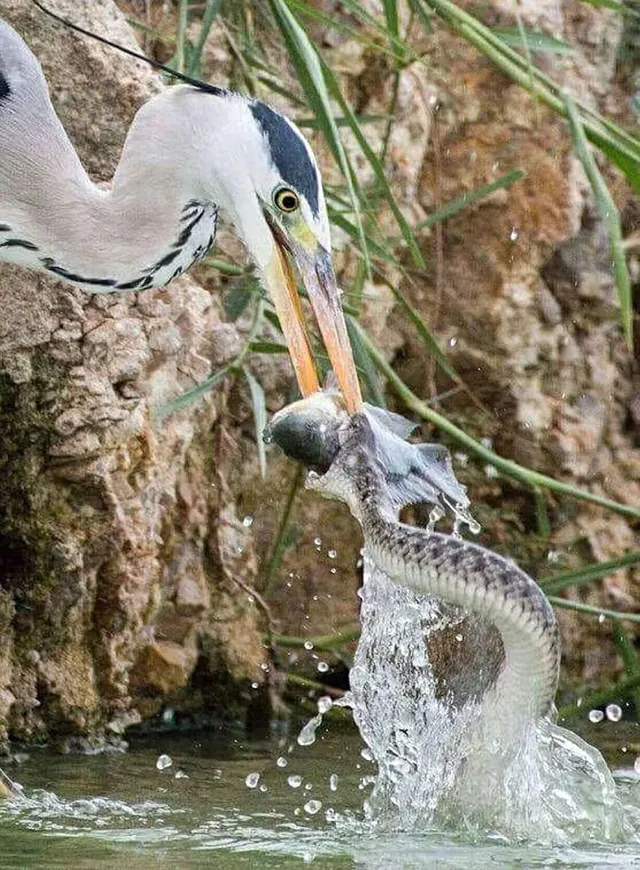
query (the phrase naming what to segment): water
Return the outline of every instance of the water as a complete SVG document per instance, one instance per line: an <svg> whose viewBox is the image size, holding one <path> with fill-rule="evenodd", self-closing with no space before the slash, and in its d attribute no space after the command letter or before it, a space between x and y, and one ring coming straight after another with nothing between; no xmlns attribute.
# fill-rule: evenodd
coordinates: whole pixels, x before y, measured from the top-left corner
<svg viewBox="0 0 640 870"><path fill-rule="evenodd" d="M286 770L276 765L284 749L278 740L252 744L197 735L161 739L150 743L134 743L129 753L94 757L63 757L35 752L26 763L9 771L25 785L26 799L0 805L0 869L5 870L153 870L162 866L179 870L236 870L310 867L367 870L463 870L490 867L494 870L552 867L567 870L638 867L640 849L630 844L555 845L508 843L497 835L447 831L432 825L417 833L389 833L363 818L362 804L371 787L359 788L362 779L374 773L375 766L361 757L362 742L355 729L325 721L313 746L293 747ZM640 805L640 778L630 766L632 761L615 747L640 741L640 729L625 724L608 722L598 728L612 740L612 763L627 766L627 779L618 786L626 801ZM257 772L269 791L246 788L246 777ZM155 763L160 754L169 754L175 764L159 772ZM302 785L295 790L286 783L291 772L301 778ZM175 770L185 771L189 778L175 778Z"/></svg>
<svg viewBox="0 0 640 870"><path fill-rule="evenodd" d="M405 587L396 585L365 558L361 614L362 632L351 673L351 690L345 701L353 710L355 720L380 770L374 789L366 804L366 817L383 830L414 830L436 825L480 834L488 830L509 841L524 839L552 843L568 843L592 840L624 842L640 836L640 812L620 799L608 767L598 751L572 733L549 721L521 722L506 705L488 715L484 697L501 664L501 650L493 629L459 610L416 595ZM438 637L450 652L440 661L430 651ZM610 720L619 719L617 706Z"/></svg>

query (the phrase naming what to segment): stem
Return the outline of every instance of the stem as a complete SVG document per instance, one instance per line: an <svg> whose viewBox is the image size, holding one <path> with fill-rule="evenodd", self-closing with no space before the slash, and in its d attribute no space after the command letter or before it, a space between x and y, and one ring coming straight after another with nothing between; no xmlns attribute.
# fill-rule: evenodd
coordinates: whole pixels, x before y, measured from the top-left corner
<svg viewBox="0 0 640 870"><path fill-rule="evenodd" d="M304 638L295 636L277 635L275 634L271 636L271 641L276 645L289 648L305 648L305 644L313 643L313 650L320 651L329 651L335 648L358 639L360 635L360 626L354 626L338 632L311 638Z"/></svg>
<svg viewBox="0 0 640 870"><path fill-rule="evenodd" d="M586 604L565 599L554 596L547 596L550 603L556 606L588 614L607 617L619 620L624 620L637 623L640 623L640 614L636 613L626 613Z"/></svg>
<svg viewBox="0 0 640 870"><path fill-rule="evenodd" d="M417 397L394 371L384 357L359 324L354 319L353 323L374 362L409 409L437 427L484 461L494 465L498 470L530 487L539 486L566 495L594 503L618 513L640 519L640 508L622 504L589 492L522 466L511 460L507 460L485 447L438 412L429 407L427 403Z"/></svg>
<svg viewBox="0 0 640 870"><path fill-rule="evenodd" d="M635 551L608 561L592 564L580 569L563 572L539 581L539 584L547 594L555 594L569 587L576 587L587 584L610 574L617 570L640 563L640 551Z"/></svg>
<svg viewBox="0 0 640 870"><path fill-rule="evenodd" d="M587 708L598 707L616 697L624 697L628 695L630 691L640 686L640 674L635 674L637 675L588 694L582 697L582 701L580 707L575 704L562 706L558 712L559 721L562 721L579 715Z"/></svg>
<svg viewBox="0 0 640 870"><path fill-rule="evenodd" d="M284 538L290 519L296 496L304 475L304 468L300 465L295 470L289 490L269 559L262 584L263 595L268 598L273 590L273 582L276 571L280 563L284 546Z"/></svg>

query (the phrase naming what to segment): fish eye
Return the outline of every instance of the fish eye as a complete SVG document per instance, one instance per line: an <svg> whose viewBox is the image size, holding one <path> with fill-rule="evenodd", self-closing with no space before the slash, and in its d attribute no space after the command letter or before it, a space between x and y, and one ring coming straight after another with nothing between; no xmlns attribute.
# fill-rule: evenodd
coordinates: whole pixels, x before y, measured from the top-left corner
<svg viewBox="0 0 640 870"><path fill-rule="evenodd" d="M286 213L290 213L298 209L300 203L299 198L296 192L289 188L279 188L274 195L274 201L277 208Z"/></svg>

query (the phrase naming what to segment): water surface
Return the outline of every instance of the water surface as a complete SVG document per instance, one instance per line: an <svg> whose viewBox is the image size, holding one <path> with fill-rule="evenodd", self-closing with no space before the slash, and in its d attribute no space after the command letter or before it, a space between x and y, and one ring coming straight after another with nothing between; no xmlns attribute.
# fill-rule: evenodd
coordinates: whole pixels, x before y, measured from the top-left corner
<svg viewBox="0 0 640 870"><path fill-rule="evenodd" d="M362 820L362 803L371 786L361 787L363 779L374 774L374 766L360 755L363 746L356 730L332 723L321 726L315 745L298 747L293 733L283 746L279 740L257 743L192 734L134 743L127 754L62 757L39 751L9 772L25 786L26 799L0 807L1 870L149 870L163 866L180 870L300 867L427 870L546 868L628 868L640 866L639 845L588 844L559 847L507 843L490 835L480 839L458 832L432 830L414 834L378 832ZM640 728L632 724L607 722L587 728L586 738L601 745L613 767L630 770L618 783L626 800L640 807L640 783L631 773L634 749L623 754L622 747L638 747ZM172 758L171 766L158 771L156 761L163 752ZM314 815L303 808L313 799L323 805ZM246 777L260 773L256 788L247 788ZM293 789L287 782L289 777L301 777L301 786ZM330 775L338 774L337 790L330 789ZM287 758L287 767L278 767L277 758Z"/></svg>

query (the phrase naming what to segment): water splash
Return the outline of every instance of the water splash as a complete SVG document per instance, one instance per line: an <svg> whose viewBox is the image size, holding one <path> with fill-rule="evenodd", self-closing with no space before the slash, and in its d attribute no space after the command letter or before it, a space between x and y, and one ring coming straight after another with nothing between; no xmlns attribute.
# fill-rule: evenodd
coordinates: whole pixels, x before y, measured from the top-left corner
<svg viewBox="0 0 640 870"><path fill-rule="evenodd" d="M351 707L359 729L379 768L373 791L365 803L366 818L383 830L413 830L442 825L484 834L489 830L510 840L524 838L543 842L566 843L593 839L619 841L630 839L639 824L620 803L611 773L598 751L573 734L549 721L522 723L516 739L492 720L492 733L487 736L482 697L500 668L500 645L493 628L455 608L415 594L408 589L393 583L365 556L361 614L362 631L351 674L351 689L343 703Z"/></svg>

